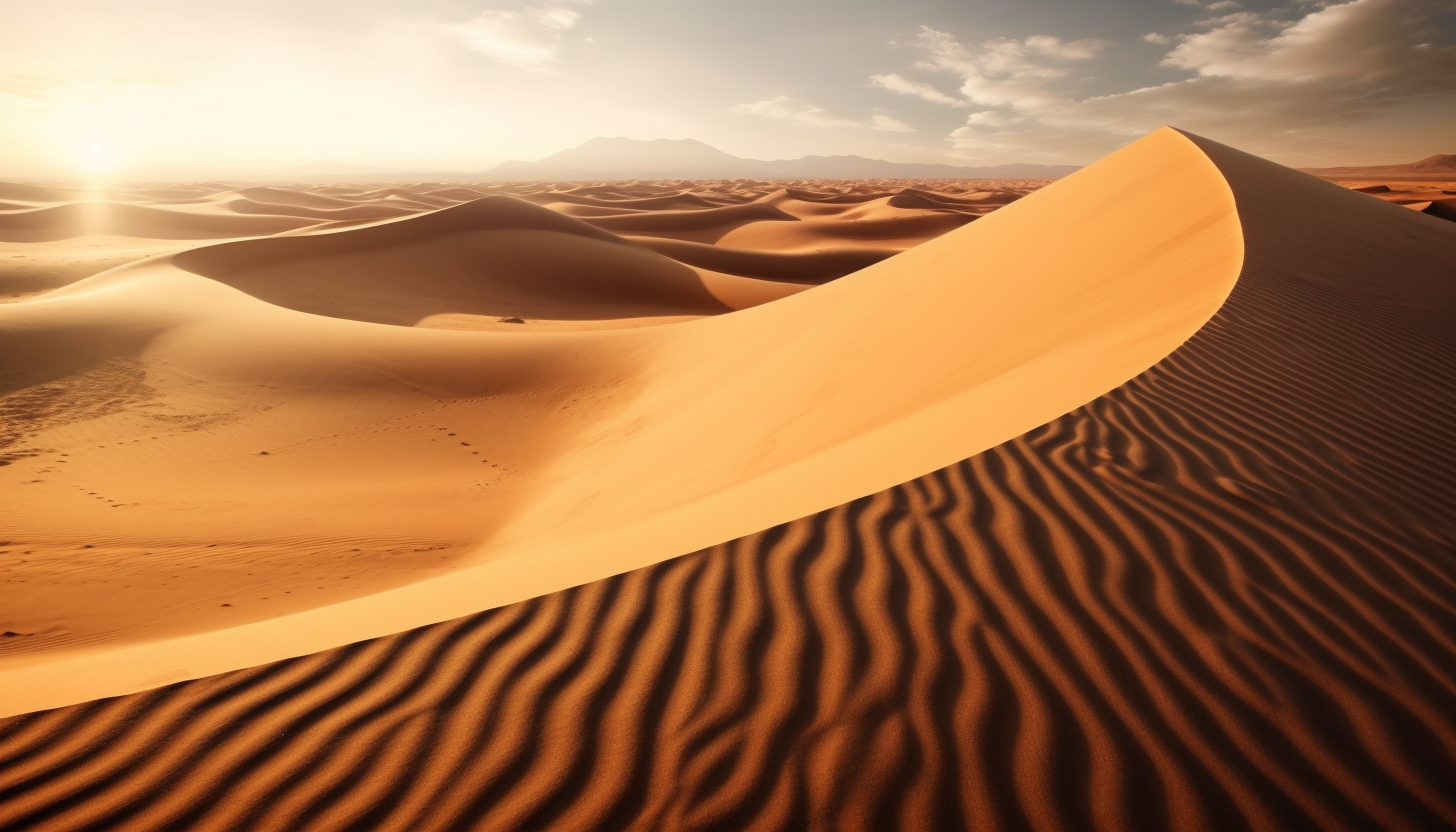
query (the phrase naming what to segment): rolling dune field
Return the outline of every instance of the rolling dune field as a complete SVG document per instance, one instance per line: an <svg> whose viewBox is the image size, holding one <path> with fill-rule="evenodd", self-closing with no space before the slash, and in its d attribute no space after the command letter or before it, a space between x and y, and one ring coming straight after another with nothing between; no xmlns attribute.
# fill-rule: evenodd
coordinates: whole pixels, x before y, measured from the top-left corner
<svg viewBox="0 0 1456 832"><path fill-rule="evenodd" d="M21 508L0 520L6 598L0 656L0 828L333 830L1450 829L1456 816L1456 224L1166 128L1058 183L684 183L370 189L176 187L102 200L22 185L0 190L0 256L41 261L4 273L0 311L0 497Z"/></svg>

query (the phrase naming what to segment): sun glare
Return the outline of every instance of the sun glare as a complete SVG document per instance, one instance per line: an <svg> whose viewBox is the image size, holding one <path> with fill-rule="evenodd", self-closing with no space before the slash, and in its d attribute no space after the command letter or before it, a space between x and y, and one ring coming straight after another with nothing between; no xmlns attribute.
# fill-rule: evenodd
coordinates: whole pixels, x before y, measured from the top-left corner
<svg viewBox="0 0 1456 832"><path fill-rule="evenodd" d="M112 178L118 173L120 160L114 146L104 139L93 138L82 143L73 157L73 164L87 183L96 186Z"/></svg>

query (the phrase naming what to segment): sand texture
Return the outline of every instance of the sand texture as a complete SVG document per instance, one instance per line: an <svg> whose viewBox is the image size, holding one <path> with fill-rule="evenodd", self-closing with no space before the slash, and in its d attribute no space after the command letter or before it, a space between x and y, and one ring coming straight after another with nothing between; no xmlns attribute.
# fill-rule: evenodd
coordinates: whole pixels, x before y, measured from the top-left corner
<svg viewBox="0 0 1456 832"><path fill-rule="evenodd" d="M59 309L11 327L65 355L65 332L116 316L66 306L126 298L138 281L162 280L136 317L177 296L186 310L243 307L250 319L110 336L115 353L23 390L72 431L136 413L139 388L217 398L220 382L294 396L237 419L251 443L289 429L364 434L324 404L363 387L376 414L462 441L467 423L572 462L502 500L507 518L490 536L458 518L453 463L430 455L380 499L381 485L328 491L324 473L348 448L324 442L285 479L247 481L243 462L218 461L219 477L253 490L240 506L218 500L173 563L206 572L205 529L272 516L310 498L353 526L375 521L381 542L413 511L458 537L395 543L413 574L382 552L305 561L378 581L223 628L207 592L260 591L238 574L157 588L147 614L31 613L60 634L10 652L0 672L12 713L175 680L139 675L172 665L256 667L0 722L0 827L20 829L1439 829L1456 820L1456 391L1456 226L1199 139L1164 130L1007 208L836 281L733 314L683 313L675 324L567 332L463 333L408 327L410 350L384 343L381 324L259 305L230 289L186 289L175 257L119 270L12 309ZM439 345L489 337L534 373L575 373L620 394L586 418L518 427L475 413L454 375L428 376ZM154 544L159 514L96 528L95 549L50 555L51 599L95 584L85 551ZM247 352L246 331L264 321L312 374L260 383L205 349L213 337ZM624 343L633 382L616 387L551 351L587 337L596 356ZM212 285L271 267L222 249L285 242L276 238L193 250L219 259ZM402 366L428 379L432 408L376 380ZM357 331L374 349L370 376L329 363ZM513 390L511 413L556 413L560 391ZM39 529L50 501L25 503L27 549L48 554ZM253 565L267 558L259 535L219 557ZM271 580L293 568L300 539L281 538ZM378 445L396 468L431 452ZM80 412L68 378L98 393ZM42 453L4 468L62 466ZM403 631L423 607L441 623ZM137 465L167 463L142 440ZM767 349L750 337L795 332ZM459 375L491 374L493 355ZM203 425L217 445L233 427ZM167 608L174 595L208 602Z"/></svg>

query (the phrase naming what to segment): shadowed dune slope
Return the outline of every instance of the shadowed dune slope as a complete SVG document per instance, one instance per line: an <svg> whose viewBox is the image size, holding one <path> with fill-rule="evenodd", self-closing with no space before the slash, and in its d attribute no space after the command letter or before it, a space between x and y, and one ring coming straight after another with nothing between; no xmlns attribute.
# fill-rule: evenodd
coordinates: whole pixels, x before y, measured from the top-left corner
<svg viewBox="0 0 1456 832"><path fill-rule="evenodd" d="M60 188L4 181L0 183L0 199L24 202L61 202L74 200L82 197L81 191L70 188Z"/></svg>
<svg viewBox="0 0 1456 832"><path fill-rule="evenodd" d="M309 218L322 221L357 220L375 220L405 216L416 213L422 209L385 205L355 205L332 208L321 208L285 203L272 203L240 198L226 202L227 209L239 214L260 214Z"/></svg>
<svg viewBox="0 0 1456 832"><path fill-rule="evenodd" d="M894 250L848 247L835 249L785 253L738 249L679 240L648 237L630 238L638 244L683 263L722 273L774 280L819 283L835 279L889 258L899 252Z"/></svg>
<svg viewBox="0 0 1456 832"><path fill-rule="evenodd" d="M1421 209L1422 213L1442 219L1450 221L1456 221L1456 199L1442 199L1438 200L1433 200Z"/></svg>
<svg viewBox="0 0 1456 832"><path fill-rule="evenodd" d="M798 518L923 474L1015 437L1126 382L1182 344L1216 312L1235 283L1243 251L1232 194L1212 163L1185 137L1166 129L964 228L830 283L749 309L661 326L573 332L458 332L383 326L283 309L196 274L221 264L220 279L254 255L282 268L326 260L328 246L362 259L391 257L394 242L419 240L421 229L471 227L478 211L562 230L553 236L658 256L577 221L522 202L485 200L353 231L225 244L121 267L28 302L0 306L0 375L47 362L54 375L5 401L25 423L0 482L0 497L15 508L0 532L20 553L3 581L20 589L0 612L2 628L22 634L0 643L0 713L16 713L144 689L378 637L608 577ZM110 395L116 387L146 394L135 402ZM272 286L306 283L305 268Z"/></svg>
<svg viewBox="0 0 1456 832"><path fill-rule="evenodd" d="M1456 396L1453 392L1456 228L1197 139L1233 185L1247 251L1240 281L1215 317L1175 353L1121 387L1009 442L894 488L669 562L482 614L309 656L142 693L8 720L0 728L0 824L9 829L770 830L1432 830L1456 828Z"/></svg>
<svg viewBox="0 0 1456 832"><path fill-rule="evenodd" d="M872 244L876 247L902 250L915 246L922 240L944 234L977 219L976 215L950 212L921 213L910 215L898 215L886 211L880 206L872 206L881 209L855 221L846 222L842 217L803 220L795 223L751 223L728 229L713 240L721 246L769 251L787 252L839 247L855 243Z"/></svg>
<svg viewBox="0 0 1456 832"><path fill-rule="evenodd" d="M446 313L564 319L710 314L728 311L690 268L582 222L511 197L495 195L404 220L327 234L242 241L186 253L174 259L178 266L227 284L274 304L310 313L380 323L411 325L431 315Z"/></svg>
<svg viewBox="0 0 1456 832"><path fill-rule="evenodd" d="M643 210L667 210L676 211L720 207L717 203L712 202L694 194L689 193L650 197L607 199L566 192L550 191L532 195L527 199L538 204L563 203L593 207L604 207Z"/></svg>
<svg viewBox="0 0 1456 832"><path fill-rule="evenodd" d="M583 221L611 232L628 235L669 237L702 242L714 242L730 231L748 224L793 222L796 218L771 205L759 203L677 211L664 211L645 214L630 214L584 217Z"/></svg>
<svg viewBox="0 0 1456 832"><path fill-rule="evenodd" d="M342 198L321 193L314 193L291 188L272 186L260 186L241 189L236 193L239 197L257 203L272 205L289 205L299 208L327 211L362 207L358 200ZM473 199L474 195L465 198Z"/></svg>

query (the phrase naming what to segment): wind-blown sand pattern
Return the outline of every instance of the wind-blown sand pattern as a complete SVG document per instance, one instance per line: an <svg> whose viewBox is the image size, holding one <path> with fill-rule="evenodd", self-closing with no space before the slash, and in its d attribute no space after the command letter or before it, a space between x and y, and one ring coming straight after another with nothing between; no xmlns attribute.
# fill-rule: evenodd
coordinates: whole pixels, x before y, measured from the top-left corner
<svg viewBox="0 0 1456 832"><path fill-rule="evenodd" d="M684 557L484 613L291 660L6 721L0 739L0 823L12 828L821 829L1427 829L1456 827L1456 549L1456 365L1456 227L1194 138L1233 197L1244 256L1230 295L1195 335L1134 379L1044 424L918 479Z"/></svg>

